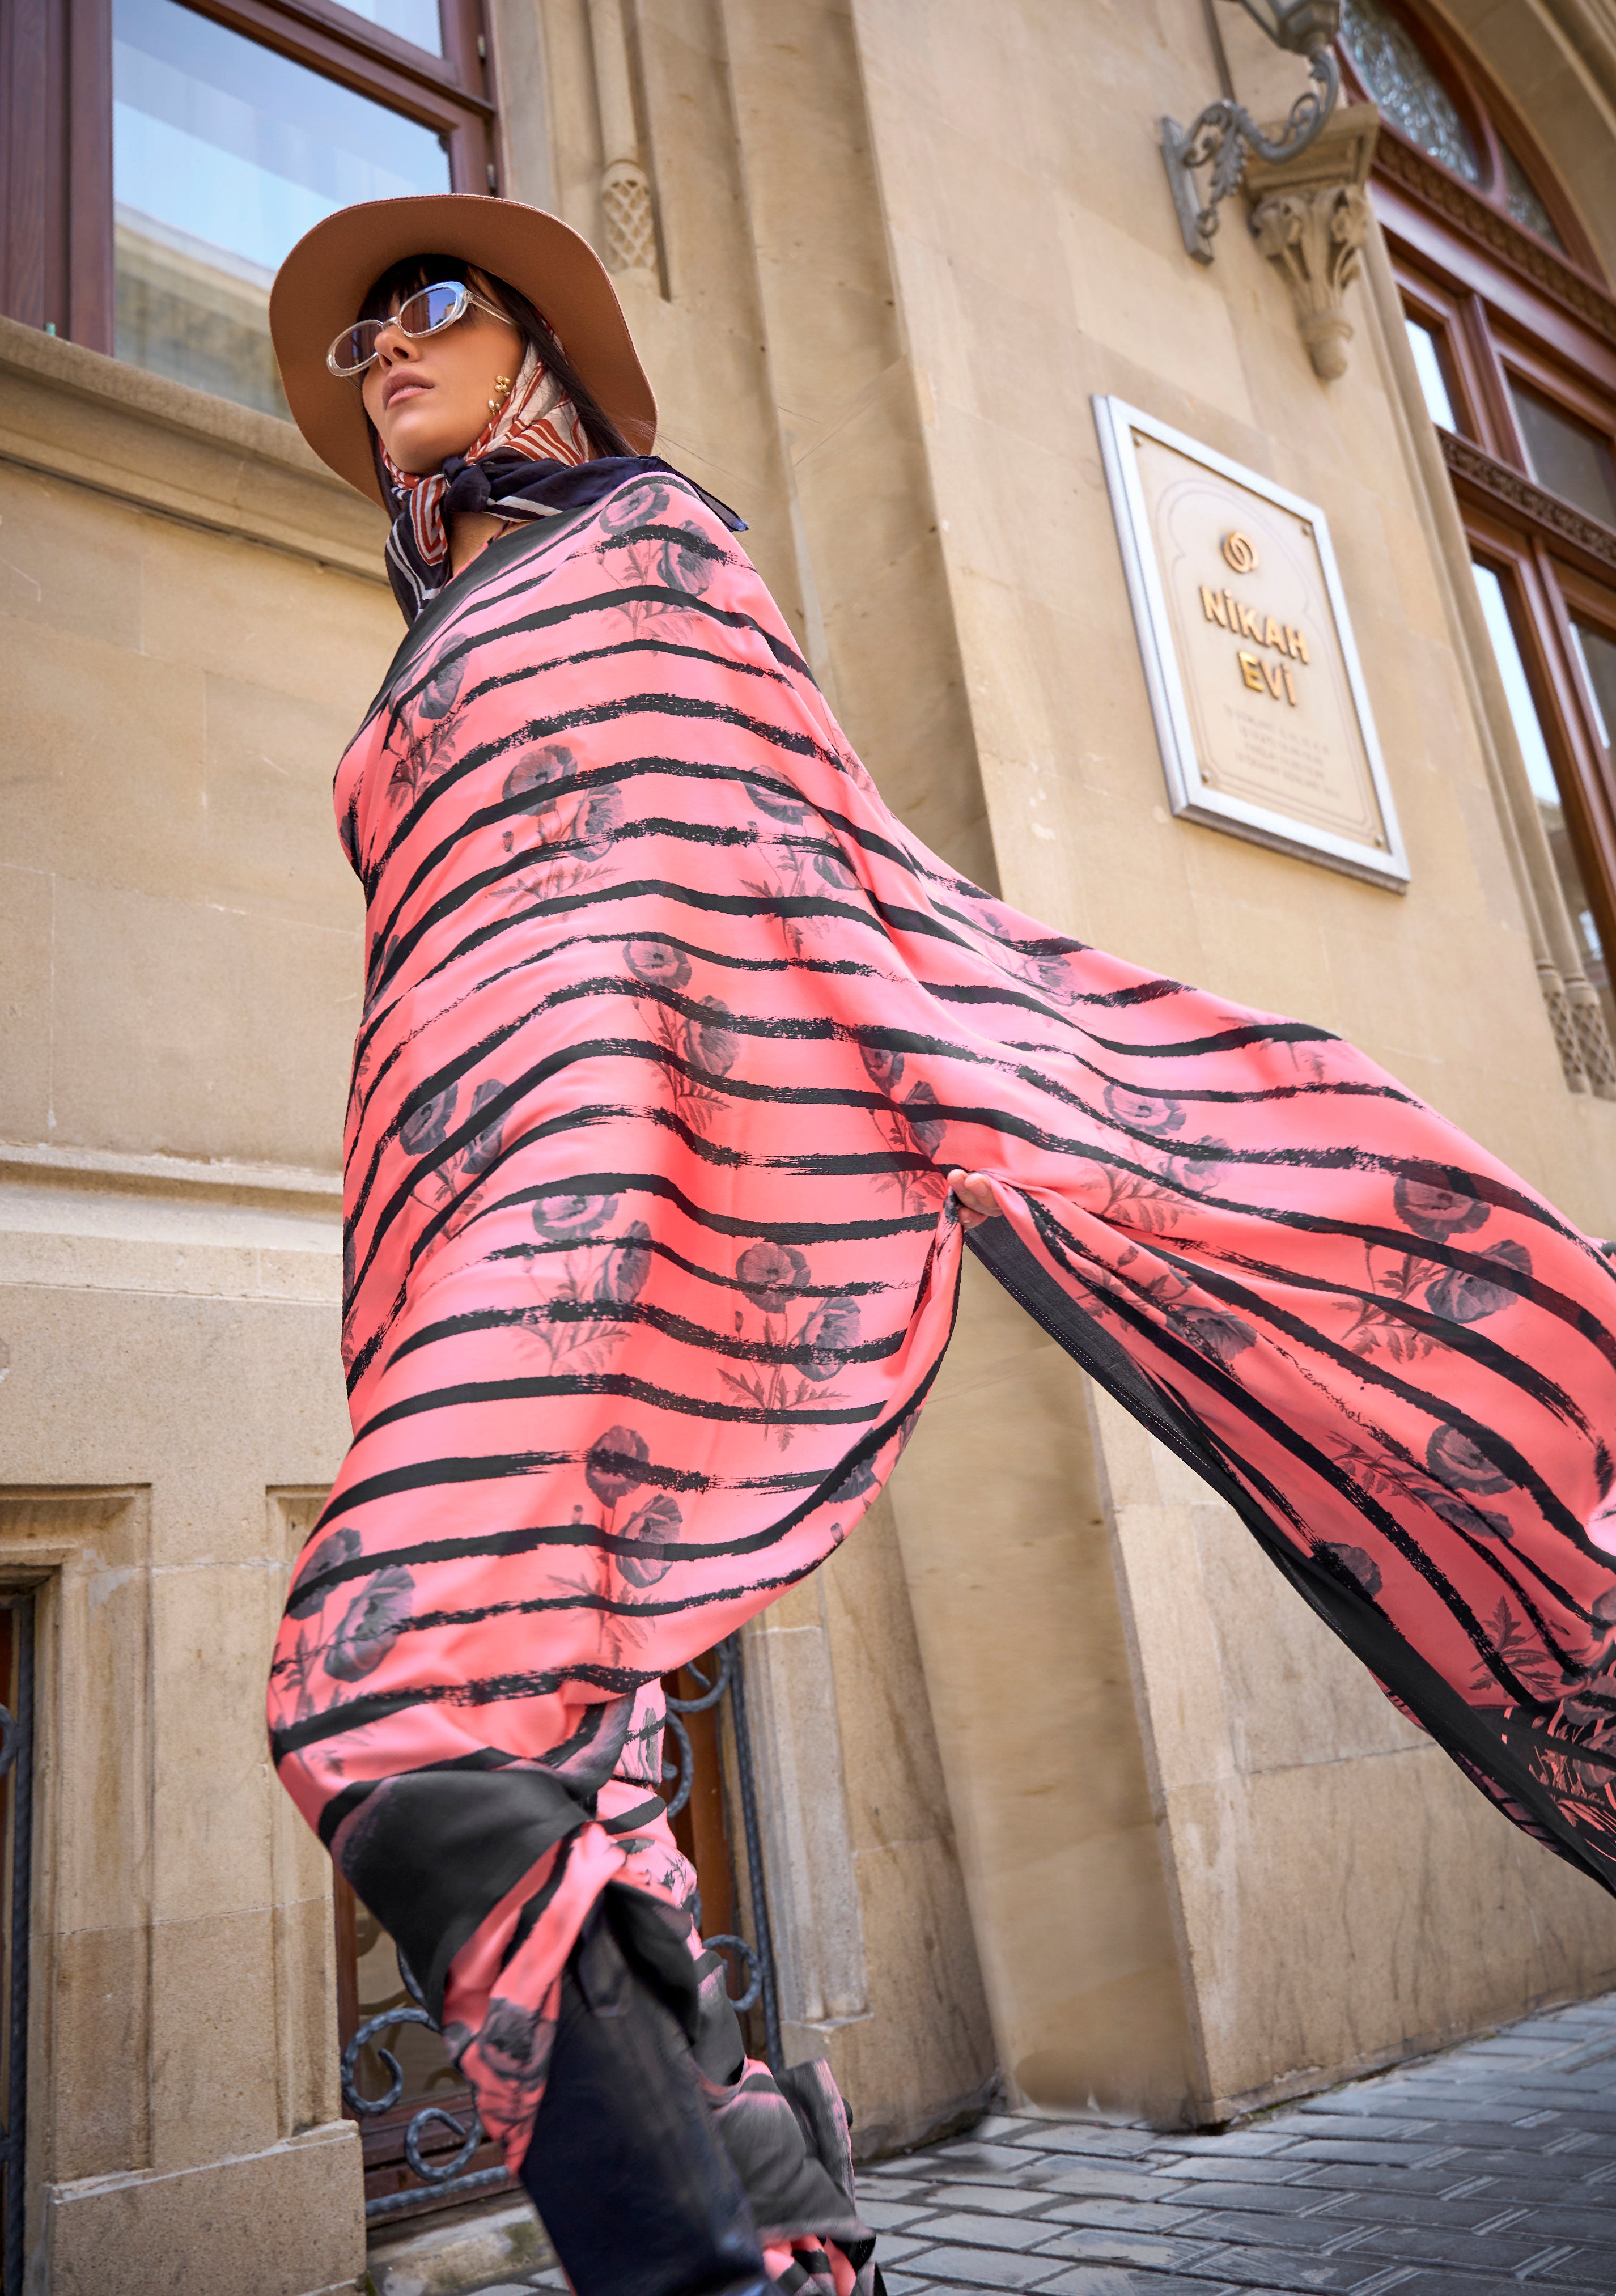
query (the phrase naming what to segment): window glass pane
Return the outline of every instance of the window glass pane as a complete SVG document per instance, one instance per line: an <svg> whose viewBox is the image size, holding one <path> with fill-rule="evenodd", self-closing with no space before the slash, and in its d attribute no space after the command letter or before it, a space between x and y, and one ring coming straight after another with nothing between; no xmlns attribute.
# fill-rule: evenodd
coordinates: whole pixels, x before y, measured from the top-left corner
<svg viewBox="0 0 1616 2296"><path fill-rule="evenodd" d="M1506 145L1503 147L1507 210L1513 220L1563 252L1563 244L1543 201L1512 151Z"/></svg>
<svg viewBox="0 0 1616 2296"><path fill-rule="evenodd" d="M1340 33L1365 86L1383 113L1420 148L1473 184L1481 183L1482 168L1474 144L1458 110L1406 26L1381 0L1342 0Z"/></svg>
<svg viewBox="0 0 1616 2296"><path fill-rule="evenodd" d="M1585 622L1572 621L1572 633L1592 704L1599 737L1608 752L1616 758L1616 641L1598 627Z"/></svg>
<svg viewBox="0 0 1616 2296"><path fill-rule="evenodd" d="M114 170L117 354L135 364L271 413L286 414L267 332L267 294L276 268L297 238L328 212L357 201L450 189L447 152L436 133L170 0L114 0Z"/></svg>
<svg viewBox="0 0 1616 2296"><path fill-rule="evenodd" d="M1435 337L1431 330L1412 317L1406 317L1406 326L1427 407L1434 424L1457 434L1460 429L1450 398Z"/></svg>
<svg viewBox="0 0 1616 2296"><path fill-rule="evenodd" d="M1586 883L1570 837L1559 786L1507 610L1501 581L1494 570L1477 562L1473 571L1532 791L1537 800L1566 908L1579 943L1587 979L1600 991L1608 1027L1616 1033L1616 1001ZM1616 648L1611 647L1612 675L1616 677Z"/></svg>
<svg viewBox="0 0 1616 2296"><path fill-rule="evenodd" d="M1616 462L1608 441L1537 391L1510 377L1511 396L1525 443L1530 472L1541 486L1609 526L1616 529Z"/></svg>
<svg viewBox="0 0 1616 2296"><path fill-rule="evenodd" d="M341 4L368 20L434 54L442 54L442 34L438 0L341 0Z"/></svg>

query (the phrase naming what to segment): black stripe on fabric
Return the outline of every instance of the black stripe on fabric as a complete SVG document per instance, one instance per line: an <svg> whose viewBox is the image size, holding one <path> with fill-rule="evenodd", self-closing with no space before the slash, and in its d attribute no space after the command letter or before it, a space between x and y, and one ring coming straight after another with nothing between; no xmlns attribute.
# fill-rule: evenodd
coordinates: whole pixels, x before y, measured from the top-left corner
<svg viewBox="0 0 1616 2296"><path fill-rule="evenodd" d="M513 1929L512 1936L501 1957L499 1966L502 1973L521 1949L559 1891L564 1882L577 1836L570 1836L561 1844L548 1875L537 1892L523 1905Z"/></svg>
<svg viewBox="0 0 1616 2296"><path fill-rule="evenodd" d="M389 679L374 698L359 729L362 733L386 705L390 708L390 728L433 676L490 643L504 643L598 617L619 626L625 606L674 607L719 629L751 634L767 648L786 679L800 679L817 693L810 670L791 646L742 610L721 608L661 585L647 584L590 593L559 605L538 609L480 627L436 652L429 667L411 683L400 683L397 671L402 655L425 651L412 644L421 626L414 625L390 668ZM513 584L504 603L513 603L542 588L555 569L543 568L533 579ZM529 674L541 676L564 658L548 656L532 663ZM730 658L719 656L729 668Z"/></svg>
<svg viewBox="0 0 1616 2296"><path fill-rule="evenodd" d="M614 1836L636 1831L653 1824L666 1813L666 1804L661 1796L653 1793L647 1800L620 1815L602 1822L603 1832Z"/></svg>
<svg viewBox="0 0 1616 2296"><path fill-rule="evenodd" d="M316 1830L322 1844L329 1850L338 1828L385 1780L367 1779L354 1782L333 1795L321 1811ZM463 1755L421 1766L423 1771L488 1770L504 1767L521 1758L495 1748L486 1747Z"/></svg>
<svg viewBox="0 0 1616 2296"><path fill-rule="evenodd" d="M339 1702L270 1734L271 1756L277 1767L290 1756L313 1744L362 1730L422 1704L487 1705L505 1697L549 1697L567 1683L580 1683L614 1695L633 1693L658 1677L656 1673L580 1662L542 1672L484 1683L425 1685Z"/></svg>
<svg viewBox="0 0 1616 2296"><path fill-rule="evenodd" d="M440 2022L449 1964L488 1914L553 1847L590 1822L592 1816L556 1777L543 1769L511 1768L501 1771L415 1771L382 1781L334 1847L338 1861L356 1894L390 1934L418 1978L431 2013Z"/></svg>
<svg viewBox="0 0 1616 2296"><path fill-rule="evenodd" d="M626 1373L601 1372L594 1374L538 1375L468 1382L406 1398L379 1411L356 1435L356 1442L420 1414L504 1402L588 1395L611 1396L638 1401L669 1415L732 1424L801 1428L860 1424L869 1420L881 1407L875 1404L815 1410L749 1407L686 1395Z"/></svg>
<svg viewBox="0 0 1616 2296"><path fill-rule="evenodd" d="M803 1489L804 1495L788 1513L746 1538L709 1547L680 1541L679 1552L690 1559L731 1559L764 1550L791 1534L869 1468L895 1433L905 1435L929 1396L957 1315L961 1267L956 1262L947 1332L936 1356L913 1388L826 1471L810 1479L781 1476L781 1486ZM524 1552L548 1541L554 1529L572 1534L590 1527L570 1524L537 1529L526 1526L472 1538L436 1538L356 1557L295 1582L295 1595L300 1603L321 1600L340 1584L395 1564L412 1565ZM357 1505L393 1493L387 1478L375 1478L368 1487L341 1487L332 1497L310 1536L316 1538ZM936 1267L935 1245L928 1252L916 1292L916 1312L930 1294ZM697 1598L697 1605L728 1601L746 1588L721 1589ZM817 1564L812 1562L771 1583L781 1589L794 1583ZM566 1678L595 1679L590 1669L563 1669ZM363 1712L367 1702L359 1699L340 1711ZM756 1490L765 1487L754 1479L733 1488ZM630 1678L612 1677L608 1686L627 1687ZM635 1685L652 1677L633 1677ZM304 1726L291 1726L291 1737ZM406 1704L414 1693L402 1693Z"/></svg>
<svg viewBox="0 0 1616 2296"><path fill-rule="evenodd" d="M581 1299L547 1302L541 1312L546 1324L579 1327L634 1325L648 1329L701 1353L739 1362L789 1369L818 1360L810 1343L751 1340L640 1300L628 1303ZM530 1307L465 1311L419 1327L393 1352L391 1365L424 1347L448 1343L472 1333L533 1325L535 1312ZM839 1364L880 1363L899 1351L907 1338L907 1324L860 1342L837 1346L834 1352ZM868 1297L874 1286L854 1284L805 1286L792 1299L805 1307L815 1300ZM703 1279L733 1298L742 1288L734 1280L706 1275ZM367 1422L355 1433L357 1441L378 1423ZM658 1250L652 1242L644 1247L648 1252Z"/></svg>
<svg viewBox="0 0 1616 2296"><path fill-rule="evenodd" d="M527 522L491 542L461 574L452 578L410 627L393 658L381 687L365 715L367 726L398 684L414 658L424 652L446 625L471 615L507 574L515 574L523 591L540 586L554 570L547 563L530 568L525 562L551 560L562 544L593 524L628 486L644 483L643 477L630 477L617 489L572 515ZM628 603L672 604L725 627L753 629L787 668L813 685L811 672L798 652L742 612L718 608L685 592L650 585L618 588L490 630L478 630L467 643L479 645L493 636L503 636L548 626L578 613L609 611ZM704 517L710 516L692 487L681 482L678 492Z"/></svg>
<svg viewBox="0 0 1616 2296"><path fill-rule="evenodd" d="M1138 1340L1192 1379L1218 1393L1230 1410L1245 1420L1370 1522L1433 1590L1468 1639L1478 1659L1513 1699L1531 1694L1505 1667L1468 1602L1387 1506L1367 1488L1235 1379L1225 1367L1158 1325L1151 1316L1112 1293L1107 1298L1110 1308L1132 1327ZM1034 1201L1032 1208L1046 1248L1057 1259L1067 1257L1062 1247L1068 1245L1083 1258L1083 1248ZM1257 1480L1260 1472L1243 1456L1235 1461L1240 1472ZM1080 1269L1070 1267L1075 1278L1084 1281Z"/></svg>
<svg viewBox="0 0 1616 2296"><path fill-rule="evenodd" d="M1212 1293L1305 1348L1310 1348L1368 1386L1387 1389L1430 1421L1456 1426L1499 1466L1513 1484L1536 1500L1539 1514L1554 1531L1585 1551L1591 1551L1581 1522L1546 1485L1525 1458L1482 1423L1392 1371L1333 1342L1314 1326L1274 1308L1235 1281L1158 1248L1159 1257ZM1445 1518L1450 1529L1514 1594L1558 1662L1571 1663L1529 1593L1508 1566L1519 1560L1554 1598L1587 1622L1592 1614L1554 1582L1531 1559L1469 1530L1452 1518ZM1369 1439L1462 1505L1464 1494L1448 1492L1426 1466L1378 1424L1363 1430ZM1528 1382L1509 1376L1515 1359L1497 1349L1505 1367L1497 1375L1530 1393ZM1444 1337L1441 1343L1448 1351L1480 1357L1474 1346ZM1149 1296L1143 1285L1129 1285L1143 1304ZM1430 1317L1445 1333L1454 1327ZM1076 1242L1063 1230L1060 1231L1066 1244Z"/></svg>
<svg viewBox="0 0 1616 2296"><path fill-rule="evenodd" d="M1507 1724L1490 1724L1405 1641L1344 1571L1339 1576L1279 1531L1269 1508L1284 1516L1276 1494L1264 1488L1262 1499L1237 1477L1208 1434L1178 1402L1145 1378L1116 1341L1066 1296L1003 1218L986 1222L966 1237L967 1248L1080 1365L1231 1506L1308 1605L1419 1720L1430 1735L1463 1766L1473 1765L1502 1794L1522 1804L1570 1861L1616 1895L1616 1860L1579 1834L1506 1734ZM1261 1487L1266 1480L1243 1461L1239 1471ZM1580 1751L1553 1741L1552 1751L1563 1757Z"/></svg>
<svg viewBox="0 0 1616 2296"><path fill-rule="evenodd" d="M765 746L838 770L840 760L815 733L790 728L730 705L670 692L620 697L533 717L476 745L424 785L394 824L386 846L366 864L366 878L380 879L402 846L414 837L427 816L500 758L588 728L652 718L682 720L751 737ZM559 798L631 780L659 769L678 779L745 780L745 769L671 757L618 758L557 777L546 790ZM513 796L480 808L447 833L417 866L398 906L472 828L491 824L529 809L530 797ZM907 869L911 864L889 840L802 798L794 782L776 784L852 840L891 854Z"/></svg>

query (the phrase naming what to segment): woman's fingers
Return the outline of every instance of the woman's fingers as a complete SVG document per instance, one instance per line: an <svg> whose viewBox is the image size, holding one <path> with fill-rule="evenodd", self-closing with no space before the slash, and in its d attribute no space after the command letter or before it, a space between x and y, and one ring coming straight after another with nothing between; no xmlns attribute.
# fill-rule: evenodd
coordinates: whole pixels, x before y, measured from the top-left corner
<svg viewBox="0 0 1616 2296"><path fill-rule="evenodd" d="M990 1185L980 1175L968 1174L961 1168L956 1168L948 1174L950 1186L960 1205L963 1223L968 1229L997 1214L997 1207Z"/></svg>

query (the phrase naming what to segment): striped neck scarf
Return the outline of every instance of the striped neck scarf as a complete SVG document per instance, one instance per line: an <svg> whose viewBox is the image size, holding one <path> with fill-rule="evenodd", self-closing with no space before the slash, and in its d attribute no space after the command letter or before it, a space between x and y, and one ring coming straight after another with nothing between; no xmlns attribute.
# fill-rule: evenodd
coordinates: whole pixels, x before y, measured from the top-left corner
<svg viewBox="0 0 1616 2296"><path fill-rule="evenodd" d="M487 427L463 455L447 456L439 471L422 476L402 472L378 439L378 455L391 491L396 513L388 548L390 576L407 615L411 616L448 580L448 527L454 513L486 511L513 521L535 514L519 497L527 463L571 469L591 461L593 452L576 409L558 379L544 367L529 345L507 398Z"/></svg>

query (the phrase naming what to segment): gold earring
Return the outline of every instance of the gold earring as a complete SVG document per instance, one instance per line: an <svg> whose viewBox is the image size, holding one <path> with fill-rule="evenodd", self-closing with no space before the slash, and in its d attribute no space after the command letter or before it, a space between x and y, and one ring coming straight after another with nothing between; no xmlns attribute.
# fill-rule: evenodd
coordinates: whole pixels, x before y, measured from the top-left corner
<svg viewBox="0 0 1616 2296"><path fill-rule="evenodd" d="M512 388L512 378L498 374L494 380L496 391L499 396L488 398L487 403L490 411L496 413Z"/></svg>

